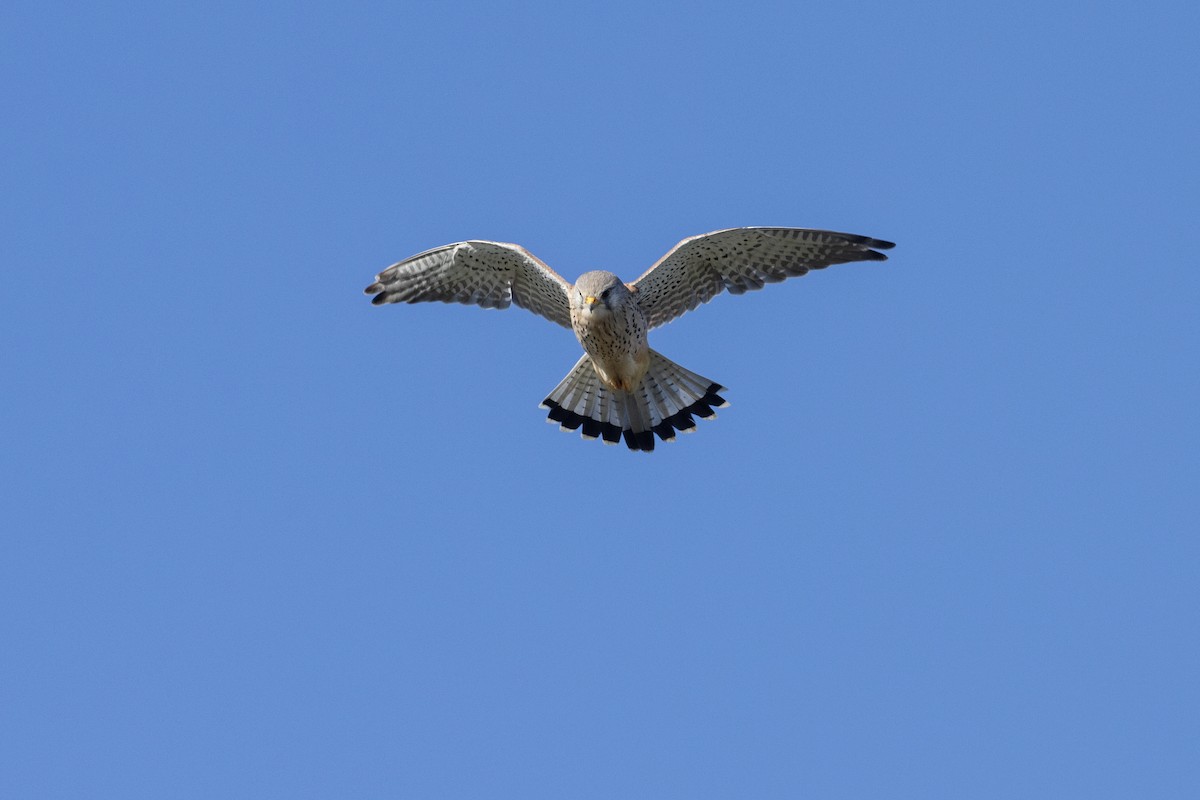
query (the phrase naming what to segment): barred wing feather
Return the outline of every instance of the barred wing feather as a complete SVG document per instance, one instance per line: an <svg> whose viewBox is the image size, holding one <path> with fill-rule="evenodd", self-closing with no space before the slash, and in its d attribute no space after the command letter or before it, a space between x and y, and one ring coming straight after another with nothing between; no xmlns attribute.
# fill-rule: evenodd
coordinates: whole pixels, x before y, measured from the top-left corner
<svg viewBox="0 0 1200 800"><path fill-rule="evenodd" d="M372 304L434 301L472 304L487 308L506 308L513 303L565 327L570 327L569 283L525 249L515 244L484 241L465 241L429 250L394 264L377 275L376 281L364 290L366 294L374 294Z"/></svg>
<svg viewBox="0 0 1200 800"><path fill-rule="evenodd" d="M835 264L859 261L883 261L888 257L875 250L893 248L893 243L864 236L822 230L793 228L746 227L723 230L684 239L631 285L651 328L664 324L708 301L723 291L739 294Z"/></svg>

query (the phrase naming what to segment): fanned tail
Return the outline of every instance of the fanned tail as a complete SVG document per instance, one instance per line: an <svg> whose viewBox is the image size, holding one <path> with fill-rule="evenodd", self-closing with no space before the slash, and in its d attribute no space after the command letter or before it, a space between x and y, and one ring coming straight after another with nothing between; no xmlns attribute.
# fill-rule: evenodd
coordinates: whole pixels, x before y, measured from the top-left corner
<svg viewBox="0 0 1200 800"><path fill-rule="evenodd" d="M729 405L717 392L725 391L724 387L676 364L651 349L648 369L639 386L631 392L612 390L601 381L588 355L584 355L540 406L549 410L548 422L557 422L563 430L580 430L584 439L602 438L606 444L617 444L623 437L630 450L653 451L655 434L664 441L674 440L676 431L695 432L694 415L706 419L716 417L713 409Z"/></svg>

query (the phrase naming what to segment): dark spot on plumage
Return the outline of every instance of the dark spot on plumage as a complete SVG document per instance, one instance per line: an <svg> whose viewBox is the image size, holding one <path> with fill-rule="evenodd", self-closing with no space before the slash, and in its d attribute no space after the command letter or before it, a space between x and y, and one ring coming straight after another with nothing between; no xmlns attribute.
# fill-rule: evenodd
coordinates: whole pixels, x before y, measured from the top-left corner
<svg viewBox="0 0 1200 800"><path fill-rule="evenodd" d="M688 431L692 430L696 427L695 423L687 409L685 409L673 415L665 420L663 424L668 424L675 429L681 431Z"/></svg>
<svg viewBox="0 0 1200 800"><path fill-rule="evenodd" d="M550 399L548 399L542 404L549 409L548 418L553 421L559 422L561 427L567 430L575 430L588 421L580 415L573 411L564 408L556 402Z"/></svg>
<svg viewBox="0 0 1200 800"><path fill-rule="evenodd" d="M705 395L700 402L711 407L723 407L728 403L721 397L717 393L725 390L723 386L713 383L706 391Z"/></svg>
<svg viewBox="0 0 1200 800"><path fill-rule="evenodd" d="M653 452L655 444L653 433L649 431L634 432L630 430L625 430L624 435L625 441L629 449L636 451Z"/></svg>
<svg viewBox="0 0 1200 800"><path fill-rule="evenodd" d="M549 411L548 415L549 419L559 422L566 420L573 412L568 411L553 401L547 401L549 406Z"/></svg>

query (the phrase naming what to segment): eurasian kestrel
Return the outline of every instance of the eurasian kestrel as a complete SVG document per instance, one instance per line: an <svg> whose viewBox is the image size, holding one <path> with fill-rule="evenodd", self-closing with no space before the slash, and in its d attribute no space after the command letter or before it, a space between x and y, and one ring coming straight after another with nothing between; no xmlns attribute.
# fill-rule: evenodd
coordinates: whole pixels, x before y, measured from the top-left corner
<svg viewBox="0 0 1200 800"><path fill-rule="evenodd" d="M593 271L583 274L573 286L525 249L517 245L487 241L464 241L427 251L387 267L365 291L375 304L434 301L474 304L487 308L506 308L513 302L565 327L572 327L585 353L541 405L549 410L549 420L568 430L580 429L583 437L615 444L623 437L631 450L653 451L655 433L663 440L673 440L675 431L694 432L694 417L713 418L713 408L727 405L718 393L725 388L672 362L647 346L647 331L676 318L725 290L735 295L830 265L858 261L884 261L886 256L871 248L890 249L893 243L858 235L799 228L744 227L723 230L684 239L638 279L627 285L611 272Z"/></svg>

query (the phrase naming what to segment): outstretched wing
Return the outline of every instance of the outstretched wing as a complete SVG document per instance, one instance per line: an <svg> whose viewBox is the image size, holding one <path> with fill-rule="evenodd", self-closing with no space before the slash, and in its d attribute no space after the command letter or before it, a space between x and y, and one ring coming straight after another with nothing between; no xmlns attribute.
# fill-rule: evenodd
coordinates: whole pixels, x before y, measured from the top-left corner
<svg viewBox="0 0 1200 800"><path fill-rule="evenodd" d="M870 248L889 249L893 243L858 235L821 230L790 228L744 227L723 230L684 239L631 285L651 328L662 325L708 301L724 290L737 294L835 264L867 260L883 261L888 257Z"/></svg>
<svg viewBox="0 0 1200 800"><path fill-rule="evenodd" d="M366 294L375 294L372 304L435 301L474 304L486 308L505 308L514 303L565 327L570 327L569 294L570 284L527 250L515 244L484 241L467 241L439 247L411 257L389 267L376 276L376 282L364 289Z"/></svg>

